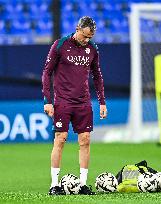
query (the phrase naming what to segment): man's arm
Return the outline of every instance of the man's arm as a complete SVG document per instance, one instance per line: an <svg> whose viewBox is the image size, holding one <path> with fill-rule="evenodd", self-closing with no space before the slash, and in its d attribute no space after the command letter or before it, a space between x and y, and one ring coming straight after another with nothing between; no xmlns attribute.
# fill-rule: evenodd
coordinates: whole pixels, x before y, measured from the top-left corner
<svg viewBox="0 0 161 204"><path fill-rule="evenodd" d="M44 97L44 112L45 112L50 116L52 116L54 112L53 109L52 103L51 90L50 91L51 83L51 77L54 70L58 61L59 55L58 57L57 49L58 39L51 47L51 48L47 57L45 65L43 71L42 80L42 84L43 88L42 90Z"/></svg>
<svg viewBox="0 0 161 204"><path fill-rule="evenodd" d="M107 114L107 110L105 102L104 89L103 80L100 67L99 60L99 54L97 50L95 51L95 55L91 65L91 72L94 83L94 84L96 91L98 99L100 106L100 117L101 119L106 118Z"/></svg>

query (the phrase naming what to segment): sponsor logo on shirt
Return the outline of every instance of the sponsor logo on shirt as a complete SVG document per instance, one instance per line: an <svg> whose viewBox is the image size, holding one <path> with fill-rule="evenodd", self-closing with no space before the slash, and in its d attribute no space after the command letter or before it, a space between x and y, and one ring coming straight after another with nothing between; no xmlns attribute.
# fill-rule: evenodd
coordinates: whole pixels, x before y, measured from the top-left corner
<svg viewBox="0 0 161 204"><path fill-rule="evenodd" d="M90 63L89 58L90 57L80 56L69 56L67 57L68 61L72 62L76 65L82 65L89 66Z"/></svg>

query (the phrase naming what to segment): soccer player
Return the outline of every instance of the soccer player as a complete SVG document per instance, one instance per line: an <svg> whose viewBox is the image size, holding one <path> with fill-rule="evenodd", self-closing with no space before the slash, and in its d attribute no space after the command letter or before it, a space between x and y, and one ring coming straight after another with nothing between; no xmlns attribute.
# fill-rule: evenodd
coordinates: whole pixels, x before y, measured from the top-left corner
<svg viewBox="0 0 161 204"><path fill-rule="evenodd" d="M90 133L93 129L93 114L91 105L88 80L89 78L89 74L91 74L93 78L100 106L100 119L106 118L107 114L107 109L105 103L103 81L100 69L98 52L97 47L91 40L96 30L96 24L94 20L87 16L85 16L80 19L76 28L76 32L55 41L50 50L44 67L42 79L44 99L44 112L54 119L55 135L54 144L51 156L51 176L52 180L49 195L58 195L63 194L62 188L58 186L58 177L60 170L60 164L62 156L62 152L68 133L69 124L71 121L74 132L78 134L78 140L80 149L79 152L80 176L81 189L79 193L82 194L90 195L94 194L90 188L86 185L90 152ZM52 103L52 90L53 90L54 102L54 106ZM53 82L53 89L51 87L51 82Z"/></svg>

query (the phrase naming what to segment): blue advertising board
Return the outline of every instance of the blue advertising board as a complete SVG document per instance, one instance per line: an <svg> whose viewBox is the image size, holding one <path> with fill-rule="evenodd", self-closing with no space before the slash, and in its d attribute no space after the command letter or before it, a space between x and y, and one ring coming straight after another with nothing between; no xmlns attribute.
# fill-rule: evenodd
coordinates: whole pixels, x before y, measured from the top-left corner
<svg viewBox="0 0 161 204"><path fill-rule="evenodd" d="M38 142L50 140L50 135L51 137L50 130L51 121L47 116L47 115L42 112L43 108L43 103L39 101L26 101L22 102L22 101L18 102L14 101L15 102L8 101L4 102L0 102L0 141L6 142L10 142L14 141L19 142L30 141L38 141Z"/></svg>
<svg viewBox="0 0 161 204"><path fill-rule="evenodd" d="M51 142L53 139L52 123L52 119L47 116L43 111L43 102L38 100L36 101L6 101L0 102L0 143L15 142ZM125 123L127 119L128 105L128 99L120 99L118 100L112 100L107 101L108 110L108 114L109 114L108 118L104 120L100 120L99 113L99 105L97 101L93 99L92 104L94 115L94 127L101 126L107 126L111 124ZM77 141L77 135L73 133L71 126L70 125L68 140L69 142L73 141Z"/></svg>

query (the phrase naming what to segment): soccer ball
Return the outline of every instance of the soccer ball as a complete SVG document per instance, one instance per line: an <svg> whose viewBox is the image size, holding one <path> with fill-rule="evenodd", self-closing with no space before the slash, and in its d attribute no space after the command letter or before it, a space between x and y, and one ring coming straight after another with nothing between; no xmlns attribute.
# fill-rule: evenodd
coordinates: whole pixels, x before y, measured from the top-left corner
<svg viewBox="0 0 161 204"><path fill-rule="evenodd" d="M147 173L144 173L140 175L139 174L137 185L138 189L142 192L156 192L158 187L157 175L149 172L145 172Z"/></svg>
<svg viewBox="0 0 161 204"><path fill-rule="evenodd" d="M115 192L117 190L118 182L116 178L113 174L106 172L105 172L101 174L96 178L95 186L98 192Z"/></svg>
<svg viewBox="0 0 161 204"><path fill-rule="evenodd" d="M158 191L161 191L161 172L157 172L159 173L156 173L157 177L158 185Z"/></svg>
<svg viewBox="0 0 161 204"><path fill-rule="evenodd" d="M62 187L63 191L64 189L65 194L78 194L80 189L80 181L78 177L72 174L66 174L68 175L64 175L61 179L59 183L59 186Z"/></svg>

